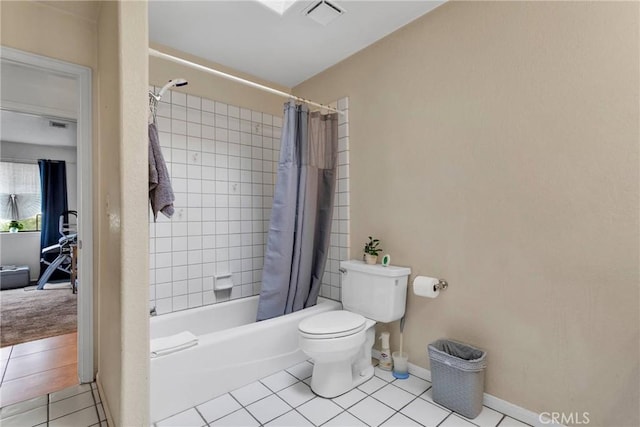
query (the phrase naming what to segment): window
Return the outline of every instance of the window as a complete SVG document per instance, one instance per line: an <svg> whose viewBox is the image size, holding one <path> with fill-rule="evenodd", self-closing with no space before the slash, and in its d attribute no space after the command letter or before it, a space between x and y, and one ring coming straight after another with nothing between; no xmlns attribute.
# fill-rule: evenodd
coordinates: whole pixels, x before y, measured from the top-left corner
<svg viewBox="0 0 640 427"><path fill-rule="evenodd" d="M8 231L17 224L18 231L36 231L40 230L41 214L41 202L39 168L37 164L33 164L1 161L0 166L0 231L4 232Z"/></svg>

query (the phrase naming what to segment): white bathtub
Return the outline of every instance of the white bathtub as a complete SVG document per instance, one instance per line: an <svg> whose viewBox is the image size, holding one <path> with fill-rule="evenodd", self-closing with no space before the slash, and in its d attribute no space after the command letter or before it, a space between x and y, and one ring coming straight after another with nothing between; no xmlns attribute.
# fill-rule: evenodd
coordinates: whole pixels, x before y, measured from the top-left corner
<svg viewBox="0 0 640 427"><path fill-rule="evenodd" d="M183 351L151 359L150 370L150 401L151 421L155 422L207 401L220 395L303 361L307 358L298 347L298 323L304 318L321 312L342 309L340 302L319 298L317 305L288 315L255 323L258 301L256 296L155 317L151 317L150 333L152 339L178 333L187 330L199 337L198 345Z"/></svg>

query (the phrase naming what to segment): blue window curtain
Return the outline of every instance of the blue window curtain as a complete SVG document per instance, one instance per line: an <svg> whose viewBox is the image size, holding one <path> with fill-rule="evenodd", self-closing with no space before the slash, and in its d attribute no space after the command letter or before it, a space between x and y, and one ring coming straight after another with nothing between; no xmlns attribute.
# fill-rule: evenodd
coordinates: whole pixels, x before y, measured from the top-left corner
<svg viewBox="0 0 640 427"><path fill-rule="evenodd" d="M62 236L59 231L59 219L63 212L68 210L66 170L65 161L39 159L38 162L40 174L41 192L41 201L42 223L40 249L56 244ZM61 271L57 270L53 274L50 280L57 280L68 279L69 275ZM58 253L54 252L44 255L40 255L50 262L51 262L57 257ZM41 261L40 275L42 275L48 266ZM68 222L67 218L64 222Z"/></svg>

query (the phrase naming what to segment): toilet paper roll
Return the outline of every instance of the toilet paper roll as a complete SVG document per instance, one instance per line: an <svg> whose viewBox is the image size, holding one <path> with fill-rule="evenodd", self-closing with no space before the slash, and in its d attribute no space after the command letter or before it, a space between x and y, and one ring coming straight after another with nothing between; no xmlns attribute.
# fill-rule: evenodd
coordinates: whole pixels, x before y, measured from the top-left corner
<svg viewBox="0 0 640 427"><path fill-rule="evenodd" d="M439 283L439 279L430 277L422 276L417 276L413 282L413 288L414 294L419 296L431 298L436 298L439 294L439 290L434 287Z"/></svg>

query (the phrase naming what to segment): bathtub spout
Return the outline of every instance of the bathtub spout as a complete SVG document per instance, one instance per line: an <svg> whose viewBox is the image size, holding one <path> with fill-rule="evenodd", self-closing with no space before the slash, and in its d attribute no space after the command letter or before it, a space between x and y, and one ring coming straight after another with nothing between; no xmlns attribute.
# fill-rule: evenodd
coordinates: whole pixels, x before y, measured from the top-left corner
<svg viewBox="0 0 640 427"><path fill-rule="evenodd" d="M152 316L152 317L157 315L156 307L155 306L150 309L150 316Z"/></svg>

